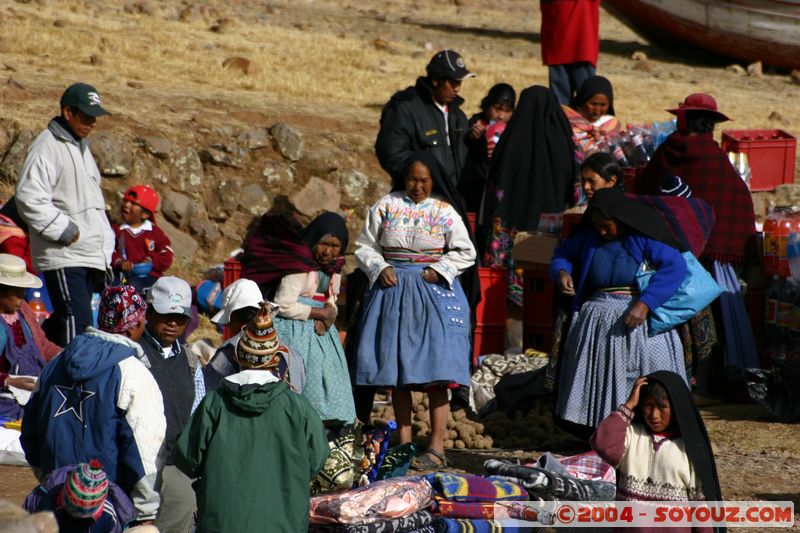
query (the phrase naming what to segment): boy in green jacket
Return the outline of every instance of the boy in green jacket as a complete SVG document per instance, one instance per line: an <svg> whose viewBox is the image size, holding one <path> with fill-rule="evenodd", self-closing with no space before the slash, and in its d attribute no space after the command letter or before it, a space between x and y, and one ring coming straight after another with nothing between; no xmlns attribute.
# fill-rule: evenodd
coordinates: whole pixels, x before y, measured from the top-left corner
<svg viewBox="0 0 800 533"><path fill-rule="evenodd" d="M277 336L267 307L263 305L258 314L246 328L236 347L235 358L243 371L223 379L221 388L207 393L178 439L174 453L174 464L190 478L200 478L194 484L198 507L197 533L221 533L260 531L295 533L308 530L309 499L309 483L323 467L330 451L321 420L305 398L291 391L286 383L279 378L276 371L281 360Z"/></svg>

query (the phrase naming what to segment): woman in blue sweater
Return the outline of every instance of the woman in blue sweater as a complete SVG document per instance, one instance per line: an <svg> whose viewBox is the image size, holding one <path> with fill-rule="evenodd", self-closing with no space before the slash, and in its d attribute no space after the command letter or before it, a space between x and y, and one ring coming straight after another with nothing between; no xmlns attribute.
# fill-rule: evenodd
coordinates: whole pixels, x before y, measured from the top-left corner
<svg viewBox="0 0 800 533"><path fill-rule="evenodd" d="M656 335L649 334L646 322L650 311L659 307L677 291L686 274L687 266L678 249L678 244L657 212L614 189L602 189L594 193L581 226L575 234L557 247L551 262L551 275L557 287L564 295L572 297L572 319L560 363L556 416L575 428L594 428L610 413L625 401L637 378L659 370L667 370L685 377L682 346L678 334L672 330ZM645 259L656 271L645 290L639 295L634 275Z"/></svg>

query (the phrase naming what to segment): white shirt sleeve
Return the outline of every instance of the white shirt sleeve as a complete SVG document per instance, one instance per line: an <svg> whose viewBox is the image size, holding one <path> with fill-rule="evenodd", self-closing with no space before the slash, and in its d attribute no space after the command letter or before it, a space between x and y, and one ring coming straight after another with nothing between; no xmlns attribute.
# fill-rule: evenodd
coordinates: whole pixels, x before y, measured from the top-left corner
<svg viewBox="0 0 800 533"><path fill-rule="evenodd" d="M356 242L355 254L359 268L366 273L369 279L371 287L377 281L382 271L390 265L384 260L382 248L379 243L380 237L380 231L382 220L381 201L369 210L364 228L358 238Z"/></svg>
<svg viewBox="0 0 800 533"><path fill-rule="evenodd" d="M477 253L469 237L468 231L460 215L451 207L450 210L453 223L449 231L445 236L445 240L447 252L441 257L439 261L431 265L431 268L435 270L451 285L454 279L475 264Z"/></svg>
<svg viewBox="0 0 800 533"><path fill-rule="evenodd" d="M278 316L289 319L298 320L308 320L310 315L311 306L297 302L301 294L306 283L307 273L288 274L282 278L274 299L274 303L279 306Z"/></svg>

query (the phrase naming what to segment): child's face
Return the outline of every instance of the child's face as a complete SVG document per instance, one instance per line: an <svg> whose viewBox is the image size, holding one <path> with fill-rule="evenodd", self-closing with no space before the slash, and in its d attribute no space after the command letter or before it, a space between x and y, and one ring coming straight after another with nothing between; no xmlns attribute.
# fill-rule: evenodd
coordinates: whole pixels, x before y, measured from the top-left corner
<svg viewBox="0 0 800 533"><path fill-rule="evenodd" d="M21 302L24 301L25 289L17 287L2 285L0 285L0 313L7 314L11 314L15 313L19 310Z"/></svg>
<svg viewBox="0 0 800 533"><path fill-rule="evenodd" d="M490 121L497 121L507 123L509 120L514 110L509 106L497 103L492 105L488 108L486 113L487 117Z"/></svg>
<svg viewBox="0 0 800 533"><path fill-rule="evenodd" d="M669 428L672 422L671 406L668 401L657 402L656 398L650 397L644 400L641 407L644 418L646 423L652 432L657 433L663 432Z"/></svg>
<svg viewBox="0 0 800 533"><path fill-rule="evenodd" d="M609 241L618 239L621 234L620 228L615 218L606 219L598 212L596 211L592 213L591 220L596 230L602 238Z"/></svg>
<svg viewBox="0 0 800 533"><path fill-rule="evenodd" d="M123 222L129 225L134 226L139 225L150 217L150 213L139 205L134 203L129 200L123 200L120 211Z"/></svg>

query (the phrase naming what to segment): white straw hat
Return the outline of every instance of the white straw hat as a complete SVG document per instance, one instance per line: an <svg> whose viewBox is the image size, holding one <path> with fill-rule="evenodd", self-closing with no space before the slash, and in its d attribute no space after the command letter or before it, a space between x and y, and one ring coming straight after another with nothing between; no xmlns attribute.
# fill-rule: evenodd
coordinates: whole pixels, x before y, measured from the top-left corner
<svg viewBox="0 0 800 533"><path fill-rule="evenodd" d="M27 288L38 288L42 287L42 281L37 277L27 272L25 262L22 258L9 254L0 253L0 285Z"/></svg>

